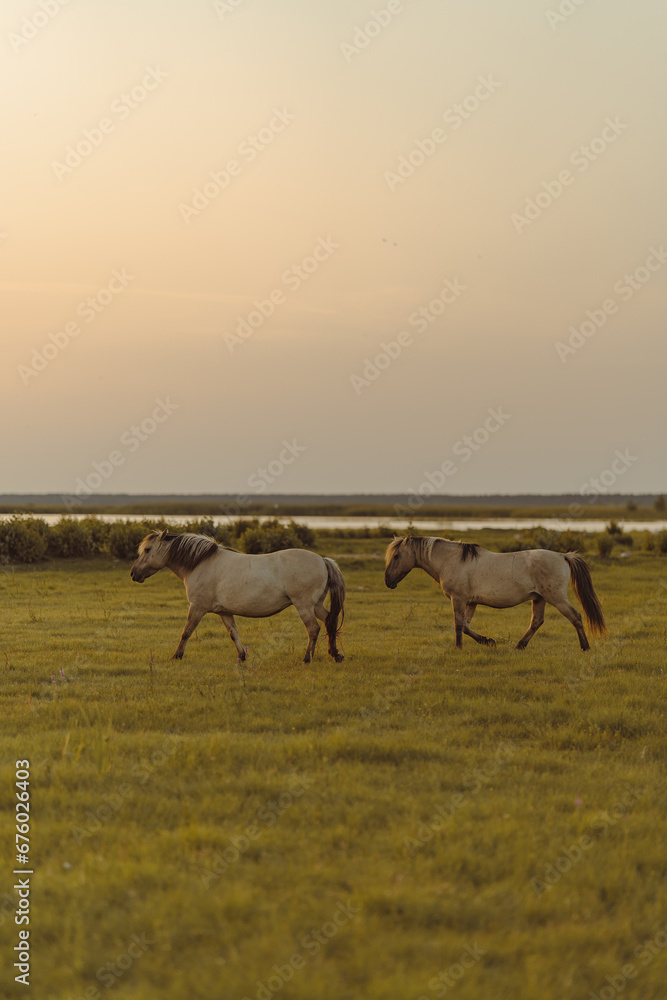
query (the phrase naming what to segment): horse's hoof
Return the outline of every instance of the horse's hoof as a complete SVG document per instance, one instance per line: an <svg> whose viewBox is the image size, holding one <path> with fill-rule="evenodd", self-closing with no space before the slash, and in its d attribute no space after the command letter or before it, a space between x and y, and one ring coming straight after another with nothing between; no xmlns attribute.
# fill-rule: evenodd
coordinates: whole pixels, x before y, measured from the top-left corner
<svg viewBox="0 0 667 1000"><path fill-rule="evenodd" d="M182 660L184 654L180 653L175 653L171 658L172 661L177 660Z"/></svg>
<svg viewBox="0 0 667 1000"><path fill-rule="evenodd" d="M491 638L487 638L485 643L489 646L495 647L497 645L496 644L495 640Z"/></svg>
<svg viewBox="0 0 667 1000"><path fill-rule="evenodd" d="M523 645L521 642L516 645L515 649L518 650L523 650L527 647L527 643L523 643Z"/></svg>
<svg viewBox="0 0 667 1000"><path fill-rule="evenodd" d="M334 656L334 658L335 662L339 663L343 661L344 659L344 655L339 653Z"/></svg>

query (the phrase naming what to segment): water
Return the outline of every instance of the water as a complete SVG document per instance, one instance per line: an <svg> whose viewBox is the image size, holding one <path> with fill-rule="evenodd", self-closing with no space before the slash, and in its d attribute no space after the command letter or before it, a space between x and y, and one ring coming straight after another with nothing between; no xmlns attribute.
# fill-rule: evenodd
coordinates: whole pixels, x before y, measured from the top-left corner
<svg viewBox="0 0 667 1000"><path fill-rule="evenodd" d="M522 519L518 518L458 519L439 519L415 519L414 524L420 531L429 531L441 535L454 534L482 528L494 528L518 531L540 527L558 531L570 529L579 531L598 532L604 531L609 521L602 520L543 518ZM346 517L299 515L292 517L280 517L282 521L293 520L314 529L352 529L386 527L399 533L406 530L409 519L365 516ZM141 515L103 514L98 518L108 523L119 521L147 522L163 520L170 525L196 519L194 515L169 515L151 514ZM657 532L667 529L667 520L638 521L621 520L617 523L625 531L646 531ZM58 523L62 514L38 514L39 518L50 524ZM235 519L222 515L212 515L211 520L216 524L225 524ZM72 518L79 520L90 515L73 513ZM9 520L12 514L0 514L0 520ZM270 520L272 516L259 516L260 521Z"/></svg>

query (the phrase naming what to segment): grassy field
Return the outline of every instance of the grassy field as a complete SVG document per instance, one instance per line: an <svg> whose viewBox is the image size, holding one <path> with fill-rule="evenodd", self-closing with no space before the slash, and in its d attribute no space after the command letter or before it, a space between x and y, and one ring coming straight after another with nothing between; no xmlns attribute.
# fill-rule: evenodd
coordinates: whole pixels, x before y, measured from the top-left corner
<svg viewBox="0 0 667 1000"><path fill-rule="evenodd" d="M2 997L235 1000L433 1000L529 1000L667 997L666 771L667 562L637 552L625 559L588 557L610 627L609 636L581 654L574 629L553 610L525 653L512 648L530 620L528 605L505 612L479 608L473 625L499 642L493 650L467 640L455 651L452 611L429 577L415 571L392 593L383 587L382 541L328 538L325 552L338 558L348 586L343 664L330 662L322 636L315 662L301 663L307 635L293 608L270 621L238 620L250 656L243 667L218 618L205 618L180 663L169 663L186 617L181 583L166 571L139 587L129 579L127 564L105 559L51 563L1 572L0 672L3 708L0 796L0 932ZM13 982L14 912L14 761L30 760L32 893L30 899L31 991Z"/></svg>

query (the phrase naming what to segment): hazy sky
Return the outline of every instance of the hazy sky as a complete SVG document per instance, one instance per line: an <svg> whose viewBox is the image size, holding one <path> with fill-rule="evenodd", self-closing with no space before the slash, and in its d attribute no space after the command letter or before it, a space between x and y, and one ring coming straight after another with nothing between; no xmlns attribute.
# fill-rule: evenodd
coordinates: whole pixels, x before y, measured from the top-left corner
<svg viewBox="0 0 667 1000"><path fill-rule="evenodd" d="M664 350L667 261L665 92L667 13L664 3L611 0L228 0L68 0L5 0L0 10L3 170L0 240L3 328L1 492L73 492L82 482L106 492L365 492L417 490L430 481L447 493L575 491L595 479L614 492L666 491Z"/></svg>

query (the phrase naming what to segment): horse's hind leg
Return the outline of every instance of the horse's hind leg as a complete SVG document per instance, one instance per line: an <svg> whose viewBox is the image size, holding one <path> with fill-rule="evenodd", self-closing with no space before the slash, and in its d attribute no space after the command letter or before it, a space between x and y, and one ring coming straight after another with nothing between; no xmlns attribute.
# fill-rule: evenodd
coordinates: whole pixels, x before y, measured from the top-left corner
<svg viewBox="0 0 667 1000"><path fill-rule="evenodd" d="M336 662L342 662L344 658L342 654L339 653L336 642L336 634L335 629L331 635L327 630L328 640L328 652ZM318 619L326 623L328 615L328 611L322 603L318 603L315 607L315 613Z"/></svg>
<svg viewBox="0 0 667 1000"><path fill-rule="evenodd" d="M579 638L581 649L584 651L590 650L590 646L584 629L581 614L564 598L557 601L553 600L549 602L568 619L575 629Z"/></svg>
<svg viewBox="0 0 667 1000"><path fill-rule="evenodd" d="M182 659L185 647L187 642L206 612L195 608L193 605L190 605L187 620L177 649L171 659Z"/></svg>
<svg viewBox="0 0 667 1000"><path fill-rule="evenodd" d="M308 664L314 654L317 640L320 630L315 611L312 607L300 607L296 605L295 606L308 632L309 640L303 662Z"/></svg>
<svg viewBox="0 0 667 1000"><path fill-rule="evenodd" d="M516 648L521 650L525 648L532 637L544 622L545 609L546 603L543 597L535 597L532 602L532 615L530 625L523 637L519 641Z"/></svg>
<svg viewBox="0 0 667 1000"><path fill-rule="evenodd" d="M230 637L234 643L238 652L239 661L244 661L246 658L246 653L244 648L240 641L238 630L235 623L234 617L231 615L219 613L221 619L227 630Z"/></svg>
<svg viewBox="0 0 667 1000"><path fill-rule="evenodd" d="M477 642L481 644L495 646L495 641L491 638L485 637L474 631L468 626L475 612L477 605L473 603L467 605L465 615L463 629L463 633L471 637Z"/></svg>

